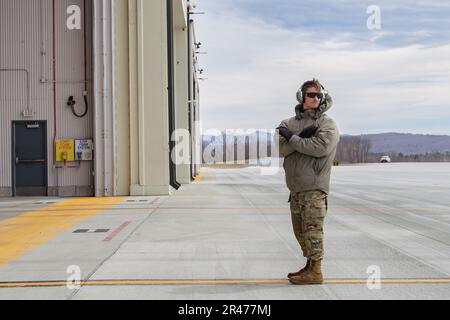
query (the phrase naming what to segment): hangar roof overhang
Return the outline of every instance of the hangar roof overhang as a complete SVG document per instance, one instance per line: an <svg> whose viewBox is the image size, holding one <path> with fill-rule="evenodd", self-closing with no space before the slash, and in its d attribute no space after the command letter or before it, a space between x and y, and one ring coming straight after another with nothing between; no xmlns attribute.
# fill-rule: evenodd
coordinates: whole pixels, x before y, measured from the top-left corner
<svg viewBox="0 0 450 320"><path fill-rule="evenodd" d="M174 26L178 28L183 28L187 27L187 4L186 0L174 0Z"/></svg>

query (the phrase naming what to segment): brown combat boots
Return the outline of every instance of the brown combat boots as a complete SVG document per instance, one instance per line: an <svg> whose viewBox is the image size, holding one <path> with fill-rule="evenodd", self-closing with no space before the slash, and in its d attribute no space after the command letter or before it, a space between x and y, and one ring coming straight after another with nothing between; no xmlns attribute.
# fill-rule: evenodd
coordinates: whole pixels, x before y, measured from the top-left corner
<svg viewBox="0 0 450 320"><path fill-rule="evenodd" d="M289 273L288 276L289 279L293 277L297 277L303 274L304 273L310 268L311 264L311 259L308 259L306 266L301 270L298 272L293 273Z"/></svg>
<svg viewBox="0 0 450 320"><path fill-rule="evenodd" d="M292 277L289 279L292 284L299 285L316 285L323 284L322 263L321 259L320 261L311 261L311 265L310 268L303 273L301 275Z"/></svg>

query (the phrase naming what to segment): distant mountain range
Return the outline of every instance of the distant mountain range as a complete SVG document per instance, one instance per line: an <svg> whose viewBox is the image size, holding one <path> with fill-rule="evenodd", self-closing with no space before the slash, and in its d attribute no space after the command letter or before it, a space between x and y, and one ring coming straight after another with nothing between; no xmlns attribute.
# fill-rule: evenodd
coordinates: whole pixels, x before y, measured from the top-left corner
<svg viewBox="0 0 450 320"><path fill-rule="evenodd" d="M372 143L372 147L369 153L402 153L405 155L410 155L432 153L443 153L450 152L450 136L446 135L431 135L411 134L389 133L383 133L381 134L376 134L362 135L363 138L369 139ZM269 133L261 131L259 133L260 139L266 139L271 140L273 136ZM207 143L213 140L213 136L203 136L203 142ZM245 137L241 136L237 136L238 143L245 141ZM252 140L255 141L256 133L255 133Z"/></svg>
<svg viewBox="0 0 450 320"><path fill-rule="evenodd" d="M369 139L372 143L371 153L387 153L392 152L397 153L402 153L405 155L419 154L434 153L444 153L450 151L450 136L444 135L429 135L411 134L389 133L380 134L362 135L362 137Z"/></svg>

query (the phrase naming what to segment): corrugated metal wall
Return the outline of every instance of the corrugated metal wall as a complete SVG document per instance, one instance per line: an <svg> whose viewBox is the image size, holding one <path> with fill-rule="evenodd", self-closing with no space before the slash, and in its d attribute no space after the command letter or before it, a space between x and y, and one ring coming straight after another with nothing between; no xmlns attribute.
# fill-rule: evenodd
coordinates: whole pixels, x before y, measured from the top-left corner
<svg viewBox="0 0 450 320"><path fill-rule="evenodd" d="M76 196L92 194L92 162L83 162L79 168L55 169L53 150L54 141L53 80L53 0L0 0L0 69L13 71L0 71L0 108L1 112L0 125L0 189L4 191L12 185L11 148L11 127L12 121L46 120L48 129L48 159L49 187L51 195ZM93 139L92 60L92 42L91 9L93 0L55 0L56 86L56 120L56 138L85 139ZM83 110L83 98L85 71L84 29L78 30L67 30L66 23L68 17L67 8L72 5L78 5L81 9L82 19L86 1L87 33L87 61L89 102L90 110L87 116L81 119L74 116L67 104L68 97L74 95L80 114ZM28 118L22 117L22 111L27 108L29 94L29 108L33 111L33 116ZM69 165L78 166L74 163ZM29 89L27 84L29 79Z"/></svg>

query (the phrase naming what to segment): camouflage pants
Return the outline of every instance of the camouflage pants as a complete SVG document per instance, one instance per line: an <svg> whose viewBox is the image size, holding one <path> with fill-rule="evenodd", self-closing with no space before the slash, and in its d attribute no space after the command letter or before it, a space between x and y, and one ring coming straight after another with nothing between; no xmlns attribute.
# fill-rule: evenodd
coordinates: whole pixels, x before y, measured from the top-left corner
<svg viewBox="0 0 450 320"><path fill-rule="evenodd" d="M295 235L302 249L304 257L316 261L322 260L324 255L324 234L323 227L328 208L327 194L321 191L310 191L312 192L296 193L298 194L292 193L290 201L293 226Z"/></svg>

